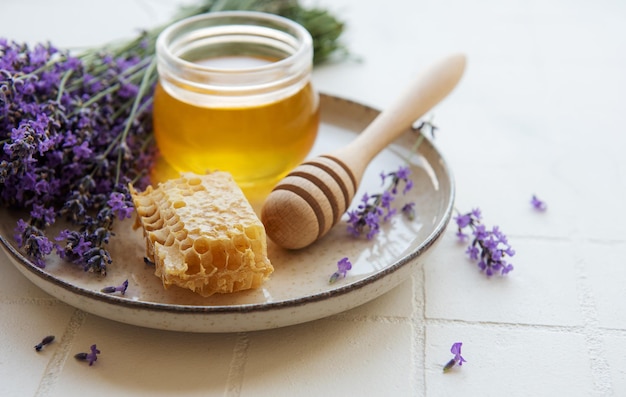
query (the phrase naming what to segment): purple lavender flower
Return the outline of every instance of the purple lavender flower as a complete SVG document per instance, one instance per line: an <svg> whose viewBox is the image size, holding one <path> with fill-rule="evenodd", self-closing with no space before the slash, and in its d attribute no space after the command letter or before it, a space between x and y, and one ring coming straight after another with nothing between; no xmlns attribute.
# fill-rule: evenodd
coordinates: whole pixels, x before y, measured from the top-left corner
<svg viewBox="0 0 626 397"><path fill-rule="evenodd" d="M414 220L416 217L415 202L410 202L406 204L401 208L401 212L410 220Z"/></svg>
<svg viewBox="0 0 626 397"><path fill-rule="evenodd" d="M133 204L131 200L125 196L125 194L117 192L113 192L107 202L113 213L117 215L118 219L122 220L126 218L130 218L134 210Z"/></svg>
<svg viewBox="0 0 626 397"><path fill-rule="evenodd" d="M61 242L65 241L65 246L57 243L55 246L57 253L61 258L69 260L75 263L84 264L84 260L88 251L92 248L92 242L86 240L86 236L79 232L66 229L61 231L55 239L57 242Z"/></svg>
<svg viewBox="0 0 626 397"><path fill-rule="evenodd" d="M456 234L460 241L464 242L468 240L470 235L463 230L469 227L473 237L471 242L467 248L466 252L470 259L477 262L478 267L489 277L497 273L505 275L514 269L513 265L507 262L507 257L515 256L515 252L509 244L507 236L496 225L489 231L481 222L482 215L480 210L477 208L470 212L463 214L458 214L454 219L457 225L457 230Z"/></svg>
<svg viewBox="0 0 626 397"><path fill-rule="evenodd" d="M396 172L395 171L395 178L402 180L407 181L411 172L409 168L405 166L400 166ZM391 172L388 176L390 176L394 177L394 176Z"/></svg>
<svg viewBox="0 0 626 397"><path fill-rule="evenodd" d="M547 204L543 201L539 199L536 195L533 195L531 199L531 204L533 207L535 209L542 212L547 210Z"/></svg>
<svg viewBox="0 0 626 397"><path fill-rule="evenodd" d="M54 223L56 217L54 208L50 207L47 208L40 204L34 203L31 210L30 215L32 220L38 220L44 227L50 225Z"/></svg>
<svg viewBox="0 0 626 397"><path fill-rule="evenodd" d="M129 284L127 279L121 285L117 286L108 286L101 289L101 292L106 293L111 293L120 292L124 296Z"/></svg>
<svg viewBox="0 0 626 397"><path fill-rule="evenodd" d="M101 353L101 351L97 349L96 344L92 344L90 348L90 352L88 353L78 353L74 355L75 358L80 361L86 361L90 364L88 365L91 366L96 362L98 358L97 355Z"/></svg>
<svg viewBox="0 0 626 397"><path fill-rule="evenodd" d="M457 215L454 219L459 229L462 229L468 226L472 222L473 218L471 213L466 214L462 215Z"/></svg>
<svg viewBox="0 0 626 397"><path fill-rule="evenodd" d="M337 264L338 270L331 275L329 282L331 284L335 282L340 278L345 278L348 271L352 268L352 264L347 257L343 257Z"/></svg>
<svg viewBox="0 0 626 397"><path fill-rule="evenodd" d="M452 345L450 352L455 355L454 356L444 367L442 371L447 372L451 369L456 365L462 366L463 362L467 361L461 356L461 352L462 342L457 342Z"/></svg>
<svg viewBox="0 0 626 397"><path fill-rule="evenodd" d="M19 218L15 231L15 239L19 247L21 247L25 249L27 255L31 256L38 267L43 268L45 267L44 257L53 251L54 246L52 242L50 242L41 229L35 225L30 224Z"/></svg>
<svg viewBox="0 0 626 397"><path fill-rule="evenodd" d="M89 147L89 142L85 141L84 141L79 145L77 145L72 147L72 151L74 155L74 160L87 159L90 157L93 152Z"/></svg>
<svg viewBox="0 0 626 397"><path fill-rule="evenodd" d="M379 233L381 223L386 222L397 213L397 209L392 205L398 193L398 188L401 183L404 185L402 193L405 194L413 187L413 181L409 179L410 171L408 167L400 166L397 171L388 173L381 172L380 176L383 186L390 179L391 183L383 193L370 195L365 193L356 209L348 212L348 224L347 229L349 233L356 237L358 237L365 233L367 239L372 239L375 235ZM415 218L414 203L403 205L401 211L411 219Z"/></svg>

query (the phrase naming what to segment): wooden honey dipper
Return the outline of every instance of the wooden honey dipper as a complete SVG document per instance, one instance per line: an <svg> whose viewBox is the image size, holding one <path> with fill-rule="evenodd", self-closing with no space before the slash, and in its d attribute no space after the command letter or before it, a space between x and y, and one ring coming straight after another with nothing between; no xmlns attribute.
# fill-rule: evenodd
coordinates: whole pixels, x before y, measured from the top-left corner
<svg viewBox="0 0 626 397"><path fill-rule="evenodd" d="M302 163L277 184L267 198L261 212L261 219L271 240L283 248L297 249L306 247L327 233L341 218L349 206L357 190L367 166L376 155L404 132L417 120L449 94L459 81L465 68L466 60L464 55L452 55L433 65L421 74L396 101L392 106L380 113L372 123L354 140L346 146L330 154L322 155Z"/></svg>

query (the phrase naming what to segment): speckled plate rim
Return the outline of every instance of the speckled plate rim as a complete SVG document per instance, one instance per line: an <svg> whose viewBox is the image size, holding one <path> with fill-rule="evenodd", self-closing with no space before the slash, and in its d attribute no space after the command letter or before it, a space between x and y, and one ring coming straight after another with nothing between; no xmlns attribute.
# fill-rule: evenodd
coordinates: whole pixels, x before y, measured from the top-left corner
<svg viewBox="0 0 626 397"><path fill-rule="evenodd" d="M104 294L78 287L54 276L37 266L14 247L4 236L0 235L0 245L11 258L22 266L21 271L25 270L44 281L69 292L96 301L121 306L125 308L146 310L155 312L179 314L241 314L255 312L263 312L291 308L336 298L363 288L389 276L417 258L434 245L444 232L452 216L456 191L453 176L447 162L428 137L422 144L432 150L438 158L439 165L447 178L448 182L449 198L440 221L435 225L432 232L413 250L385 268L363 278L336 288L332 290L297 298L271 302L221 306L181 305L141 301L135 301L112 295ZM351 105L360 107L367 112L380 113L376 109L345 98L324 94L320 94L322 101L340 101ZM381 292L381 294L401 283L398 282ZM378 296L372 296L370 300Z"/></svg>

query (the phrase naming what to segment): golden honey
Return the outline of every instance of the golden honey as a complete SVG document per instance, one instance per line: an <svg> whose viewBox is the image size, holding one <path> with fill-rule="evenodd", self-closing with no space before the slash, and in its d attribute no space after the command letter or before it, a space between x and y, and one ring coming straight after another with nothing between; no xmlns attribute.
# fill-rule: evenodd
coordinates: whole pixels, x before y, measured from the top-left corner
<svg viewBox="0 0 626 397"><path fill-rule="evenodd" d="M154 114L154 133L161 153L170 165L179 171L189 171L200 173L216 169L229 171L238 183L244 185L278 179L301 162L309 152L316 137L319 121L318 103L311 84L307 85L293 96L272 103L251 107L227 108L212 108L198 106L178 100L170 95L159 85L155 91Z"/></svg>
<svg viewBox="0 0 626 397"><path fill-rule="evenodd" d="M228 171L243 189L275 183L304 159L312 147L316 137L319 123L318 96L310 81L312 62L312 42L306 30L292 22L273 15L250 12L222 12L189 19L165 30L157 42L157 62L159 78L154 97L153 117L155 138L161 154L173 170L200 173L216 170Z"/></svg>

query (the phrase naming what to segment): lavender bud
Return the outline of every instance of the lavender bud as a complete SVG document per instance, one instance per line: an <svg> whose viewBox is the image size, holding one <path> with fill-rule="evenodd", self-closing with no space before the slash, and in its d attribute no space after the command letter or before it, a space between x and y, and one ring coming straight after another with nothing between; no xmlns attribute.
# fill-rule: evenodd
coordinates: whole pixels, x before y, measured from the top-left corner
<svg viewBox="0 0 626 397"><path fill-rule="evenodd" d="M50 335L43 338L43 339L39 344L35 345L35 350L39 352L40 351L42 350L44 346L49 344L56 338L52 335Z"/></svg>

